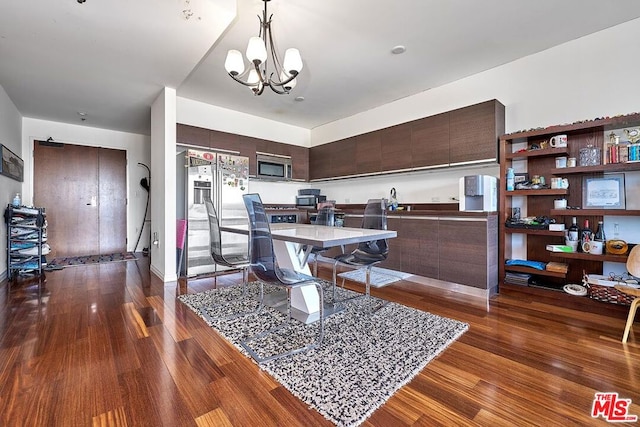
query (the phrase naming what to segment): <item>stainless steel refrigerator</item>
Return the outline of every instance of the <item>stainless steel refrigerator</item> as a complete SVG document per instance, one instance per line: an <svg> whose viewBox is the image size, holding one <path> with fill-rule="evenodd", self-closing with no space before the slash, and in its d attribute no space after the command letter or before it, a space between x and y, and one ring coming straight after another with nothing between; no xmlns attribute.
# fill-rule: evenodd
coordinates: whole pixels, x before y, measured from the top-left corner
<svg viewBox="0 0 640 427"><path fill-rule="evenodd" d="M215 264L210 253L210 245L208 217L204 201L207 196L211 199L220 219L221 225L235 225L248 223L247 215L242 196L248 192L249 158L239 156L192 149L188 149L178 155L184 159L185 173L185 214L187 221L187 237L185 245L183 266L186 271L180 272L189 277L220 271L227 268ZM248 253L248 237L240 234L223 232L222 239L223 253Z"/></svg>

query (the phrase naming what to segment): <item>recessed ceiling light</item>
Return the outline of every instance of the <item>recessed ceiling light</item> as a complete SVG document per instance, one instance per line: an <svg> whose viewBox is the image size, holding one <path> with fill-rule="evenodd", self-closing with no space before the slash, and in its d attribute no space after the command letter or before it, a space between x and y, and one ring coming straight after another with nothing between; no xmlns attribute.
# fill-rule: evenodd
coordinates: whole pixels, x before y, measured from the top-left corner
<svg viewBox="0 0 640 427"><path fill-rule="evenodd" d="M302 96L297 96L299 97L294 98L295 101L300 102L304 101L306 99Z"/></svg>
<svg viewBox="0 0 640 427"><path fill-rule="evenodd" d="M391 51L394 54L401 54L405 52L406 51L406 47L402 45L398 45L394 47L393 47Z"/></svg>

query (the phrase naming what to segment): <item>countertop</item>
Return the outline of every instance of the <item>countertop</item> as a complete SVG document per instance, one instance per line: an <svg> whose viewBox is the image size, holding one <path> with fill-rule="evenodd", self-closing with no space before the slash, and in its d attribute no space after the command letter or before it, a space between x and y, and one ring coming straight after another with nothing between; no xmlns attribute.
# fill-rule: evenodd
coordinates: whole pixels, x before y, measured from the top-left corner
<svg viewBox="0 0 640 427"><path fill-rule="evenodd" d="M446 209L428 209L423 208L406 210L387 211L388 217L426 216L451 217L468 217L483 218L491 216L498 215L498 212L466 211L460 211L456 209L451 209L452 204L448 204ZM282 214L300 212L306 212L312 215L317 213L317 210L313 208L298 208L294 206L269 206L264 209L270 213L278 212ZM347 215L362 215L364 209L364 205L338 205L336 209L336 213L341 213Z"/></svg>

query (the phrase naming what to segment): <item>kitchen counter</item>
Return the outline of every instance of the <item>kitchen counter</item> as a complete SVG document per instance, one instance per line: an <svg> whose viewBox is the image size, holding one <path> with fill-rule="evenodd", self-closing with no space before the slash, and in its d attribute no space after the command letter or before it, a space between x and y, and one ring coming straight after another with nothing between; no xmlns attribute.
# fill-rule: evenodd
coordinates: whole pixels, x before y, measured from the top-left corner
<svg viewBox="0 0 640 427"><path fill-rule="evenodd" d="M387 226L389 230L397 231L397 238L389 240L389 256L380 266L386 268L453 283L468 287L471 293L483 295L487 297L497 292L497 278L498 274L497 255L498 248L497 235L499 216L497 212L479 212L431 209L413 209L409 211L390 211L387 216ZM363 213L362 209L348 209L343 220L345 226L358 227L362 220Z"/></svg>
<svg viewBox="0 0 640 427"><path fill-rule="evenodd" d="M449 217L474 217L485 218L489 216L497 216L498 212L469 211L447 210L412 210L409 211L405 210L388 211L387 213L388 217L403 216L426 216Z"/></svg>

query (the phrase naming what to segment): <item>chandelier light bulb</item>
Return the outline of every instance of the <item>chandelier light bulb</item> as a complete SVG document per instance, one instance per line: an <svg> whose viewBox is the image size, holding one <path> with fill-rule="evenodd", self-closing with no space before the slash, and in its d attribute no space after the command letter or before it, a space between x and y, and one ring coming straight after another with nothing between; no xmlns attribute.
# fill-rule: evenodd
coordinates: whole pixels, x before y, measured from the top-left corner
<svg viewBox="0 0 640 427"><path fill-rule="evenodd" d="M257 37L251 37L248 43L246 54L247 59L251 62L255 64L260 64L267 60L267 52L263 38Z"/></svg>
<svg viewBox="0 0 640 427"><path fill-rule="evenodd" d="M247 83L251 85L257 85L260 81L259 75L257 71L255 69L251 69L249 72L249 74L247 79Z"/></svg>
<svg viewBox="0 0 640 427"><path fill-rule="evenodd" d="M284 69L288 74L293 75L298 73L303 69L303 65L300 53L298 49L294 48L290 48L286 50L283 63Z"/></svg>
<svg viewBox="0 0 640 427"><path fill-rule="evenodd" d="M297 82L296 83L297 78L294 78L289 82L283 85L283 87L286 91L290 91L292 89L296 86ZM290 76L284 71L283 70L280 76L280 80L283 82L290 78Z"/></svg>
<svg viewBox="0 0 640 427"><path fill-rule="evenodd" d="M229 50L226 59L225 63L225 67L226 71L232 75L236 76L244 72L244 61L241 52L237 50Z"/></svg>

